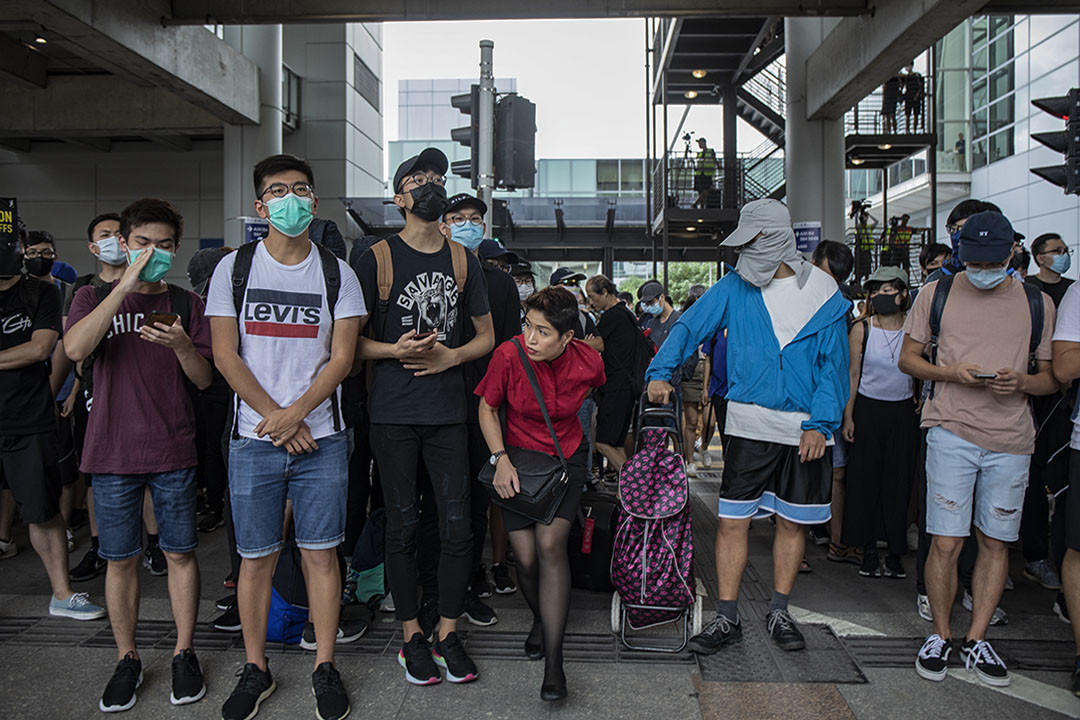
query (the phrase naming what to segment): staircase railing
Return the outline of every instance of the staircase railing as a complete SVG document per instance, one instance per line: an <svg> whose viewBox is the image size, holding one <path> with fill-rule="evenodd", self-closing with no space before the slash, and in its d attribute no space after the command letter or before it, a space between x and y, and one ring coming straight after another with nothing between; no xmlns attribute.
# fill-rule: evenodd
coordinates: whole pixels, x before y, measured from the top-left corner
<svg viewBox="0 0 1080 720"><path fill-rule="evenodd" d="M782 117L786 117L786 66L782 58L778 58L764 68L743 85L743 88L775 112Z"/></svg>

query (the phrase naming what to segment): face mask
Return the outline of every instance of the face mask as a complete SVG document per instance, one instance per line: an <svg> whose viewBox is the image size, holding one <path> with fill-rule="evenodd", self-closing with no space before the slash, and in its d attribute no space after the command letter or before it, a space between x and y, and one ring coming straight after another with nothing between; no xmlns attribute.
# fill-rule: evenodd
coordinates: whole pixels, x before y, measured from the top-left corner
<svg viewBox="0 0 1080 720"><path fill-rule="evenodd" d="M968 278L975 287L981 290L989 290L994 288L1000 284L1007 276L1008 270L1007 266L1002 268L979 270L967 269Z"/></svg>
<svg viewBox="0 0 1080 720"><path fill-rule="evenodd" d="M1059 274L1063 274L1069 270L1071 266L1071 256L1067 254L1064 254L1055 256L1049 268L1054 272Z"/></svg>
<svg viewBox="0 0 1080 720"><path fill-rule="evenodd" d="M118 236L112 236L102 239L95 243L99 250L98 257L105 264L117 266L125 265L126 255L120 244Z"/></svg>
<svg viewBox="0 0 1080 720"><path fill-rule="evenodd" d="M22 257L18 250L17 242L13 240L8 244L0 245L0 278L8 278L20 275L22 270Z"/></svg>
<svg viewBox="0 0 1080 720"><path fill-rule="evenodd" d="M141 271L139 275L139 279L144 282L153 283L160 281L167 273L171 268L174 257L174 253L163 250L155 247L152 252L152 256L146 265ZM130 262L133 264L144 250L133 250L129 252Z"/></svg>
<svg viewBox="0 0 1080 720"><path fill-rule="evenodd" d="M410 212L418 218L426 222L433 222L441 218L448 206L446 188L430 181L424 185L411 189L410 194L413 199L413 205Z"/></svg>
<svg viewBox="0 0 1080 720"><path fill-rule="evenodd" d="M519 299L523 301L530 295L534 292L534 286L530 283L519 285L518 286Z"/></svg>
<svg viewBox="0 0 1080 720"><path fill-rule="evenodd" d="M285 236L292 238L298 237L304 233L312 221L313 217L312 207L313 199L299 197L292 192L284 196L272 198L265 203L268 211L268 220L271 225Z"/></svg>
<svg viewBox="0 0 1080 720"><path fill-rule="evenodd" d="M900 312L900 307L896 301L901 297L897 294L880 294L871 298L871 303L875 313L879 315L888 315Z"/></svg>
<svg viewBox="0 0 1080 720"><path fill-rule="evenodd" d="M957 229L954 233L950 233L950 238L953 251L953 257L956 257L958 252L959 246L959 238L961 230Z"/></svg>
<svg viewBox="0 0 1080 720"><path fill-rule="evenodd" d="M470 222L466 222L460 226L456 224L450 225L452 240L462 245L471 252L476 250L483 239L483 226L474 224Z"/></svg>
<svg viewBox="0 0 1080 720"><path fill-rule="evenodd" d="M652 304L643 306L643 310L647 313L653 315L660 315L662 312L662 306L659 302Z"/></svg>
<svg viewBox="0 0 1080 720"><path fill-rule="evenodd" d="M27 273L32 276L39 277L44 277L50 273L55 260L51 258L38 257L24 260Z"/></svg>

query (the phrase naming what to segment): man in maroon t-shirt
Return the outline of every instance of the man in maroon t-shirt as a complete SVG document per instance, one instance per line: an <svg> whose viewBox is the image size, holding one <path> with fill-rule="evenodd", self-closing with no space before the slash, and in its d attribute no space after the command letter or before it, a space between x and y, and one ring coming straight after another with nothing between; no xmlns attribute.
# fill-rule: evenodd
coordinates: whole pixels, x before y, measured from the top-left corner
<svg viewBox="0 0 1080 720"><path fill-rule="evenodd" d="M196 294L170 287L163 279L170 268L183 230L183 219L171 202L143 198L122 211L119 242L129 256L127 269L100 303L94 286L83 287L75 296L69 312L64 348L75 363L92 357L93 397L80 469L93 476L94 501L99 530L99 555L107 561L106 600L120 660L98 706L104 713L126 710L134 705L143 670L134 641L139 599L138 563L141 552L141 512L145 488L149 486L158 523L159 542L168 563L170 598L178 635L173 660L173 705L198 701L205 693L202 673L192 647L198 607L199 576L195 553L196 453L194 416L186 383L203 390L211 384L210 334L202 300Z"/></svg>

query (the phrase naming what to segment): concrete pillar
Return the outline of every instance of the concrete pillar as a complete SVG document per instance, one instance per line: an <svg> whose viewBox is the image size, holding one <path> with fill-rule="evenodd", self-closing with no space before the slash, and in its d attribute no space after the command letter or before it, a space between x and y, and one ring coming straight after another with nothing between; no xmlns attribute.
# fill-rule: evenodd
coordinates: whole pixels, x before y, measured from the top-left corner
<svg viewBox="0 0 1080 720"><path fill-rule="evenodd" d="M742 171L737 167L738 163L737 138L737 114L736 103L737 87L729 85L722 90L723 120L723 168L722 207L726 209L741 207L742 198L737 196L738 179Z"/></svg>
<svg viewBox="0 0 1080 720"><path fill-rule="evenodd" d="M258 125L224 125L224 195L225 243L237 248L243 241L243 225L236 218L254 215L253 203L252 169L264 157L282 152L282 100L281 96L282 76L282 25L257 25L253 26L229 26L224 29L224 39L259 66L259 88L260 108Z"/></svg>
<svg viewBox="0 0 1080 720"><path fill-rule="evenodd" d="M845 228L844 185L845 148L843 120L807 121L806 82L806 61L839 21L835 19L805 18L786 18L785 23L785 44L787 71L787 103L785 155L787 202L793 222L821 221L822 239L843 241Z"/></svg>

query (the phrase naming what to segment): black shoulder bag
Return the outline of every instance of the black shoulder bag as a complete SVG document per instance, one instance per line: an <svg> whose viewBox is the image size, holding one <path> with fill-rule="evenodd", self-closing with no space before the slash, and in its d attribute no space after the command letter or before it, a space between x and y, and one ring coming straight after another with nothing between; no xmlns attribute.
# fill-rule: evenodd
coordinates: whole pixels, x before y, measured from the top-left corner
<svg viewBox="0 0 1080 720"><path fill-rule="evenodd" d="M520 491L509 499L501 498L494 487L495 467L488 462L480 472L479 479L495 504L544 524L549 524L554 517L568 488L569 470L534 372L519 341L515 337L514 342L557 452L557 458L545 453L506 445L506 452L517 473Z"/></svg>

